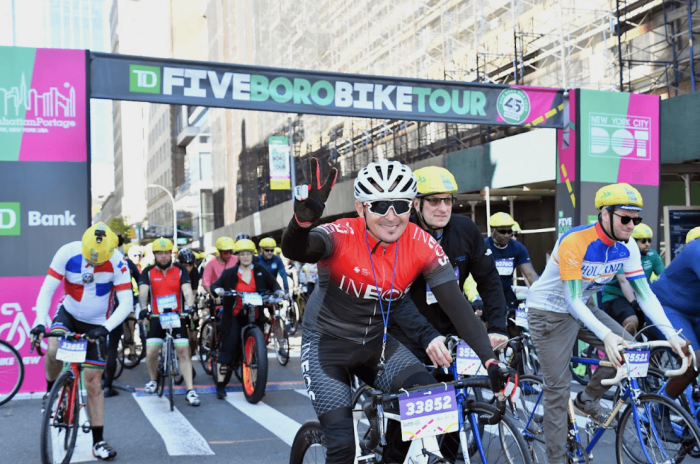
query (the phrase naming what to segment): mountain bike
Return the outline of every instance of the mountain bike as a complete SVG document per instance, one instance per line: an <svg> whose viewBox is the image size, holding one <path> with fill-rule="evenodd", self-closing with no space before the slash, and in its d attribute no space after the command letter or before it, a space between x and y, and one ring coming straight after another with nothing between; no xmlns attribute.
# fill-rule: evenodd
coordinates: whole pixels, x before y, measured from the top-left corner
<svg viewBox="0 0 700 464"><path fill-rule="evenodd" d="M25 370L22 358L18 352L9 342L0 339L0 406L11 400L19 390L23 382Z"/></svg>
<svg viewBox="0 0 700 464"><path fill-rule="evenodd" d="M354 400L353 420L356 449L355 463L376 463L381 451L381 445L385 445L386 420L401 422L403 439L412 443L403 463L426 463L450 462L441 455L438 436L451 431L459 431L461 447L474 459L486 464L511 463L531 464L527 448L518 430L505 415L506 401L498 401L497 407L474 401L468 396L468 388L490 388L490 381L486 378L469 378L405 391L395 394L387 394L369 387L355 392L356 397L363 396L365 401ZM309 421L300 428L294 439L290 456L290 464L326 462L325 440L319 421Z"/></svg>
<svg viewBox="0 0 700 464"><path fill-rule="evenodd" d="M664 396L642 392L637 375L646 375L651 348L659 346L671 347L667 341L652 341L631 344L632 349L625 354L627 360L617 371L615 378L602 380L603 385L621 384L621 391L611 413L605 422L598 425L588 418L583 435L579 430L571 399L568 406L569 428L567 447L567 463L588 463L592 458L592 450L617 417L615 452L618 464L634 463L638 464L677 463L695 452L700 442L700 430L695 422L681 406ZM543 382L540 377L527 375L520 378L521 396L518 405L522 411L513 410L513 415L529 448L534 462L547 462L544 441L544 421ZM575 362L599 366L613 367L611 362L579 358ZM683 358L681 369L666 371L665 376L681 375L688 367L688 358ZM584 443L583 437L588 437L588 444ZM621 352L625 347L619 346Z"/></svg>
<svg viewBox="0 0 700 464"><path fill-rule="evenodd" d="M60 333L46 333L44 337L52 337L61 338L56 356L57 360L69 363L68 368L62 372L55 382L49 394L45 409L43 413L41 431L41 456L42 464L68 464L73 454L79 428L85 433L91 432L91 426L88 418L80 425L80 411L86 407L86 398L83 393L85 389L82 377L83 365L86 355L88 341L83 334L59 332ZM97 343L98 355L101 359L101 347L102 341ZM41 349L37 347L37 353L43 357Z"/></svg>
<svg viewBox="0 0 700 464"><path fill-rule="evenodd" d="M229 291L219 288L217 293L220 297L229 298L242 298L243 303L241 312L247 319L247 324L241 328L240 342L236 348L233 362L229 365L223 365L224 382L228 383L233 372L243 385L243 393L248 402L254 404L262 400L265 393L268 371L268 364L266 344L263 332L256 322L259 311L268 300L275 298L270 295L263 296L257 293L238 293L234 291ZM218 362L219 337L209 341L211 350L210 354L212 371L215 383L221 366ZM212 335L219 336L219 330L212 330Z"/></svg>

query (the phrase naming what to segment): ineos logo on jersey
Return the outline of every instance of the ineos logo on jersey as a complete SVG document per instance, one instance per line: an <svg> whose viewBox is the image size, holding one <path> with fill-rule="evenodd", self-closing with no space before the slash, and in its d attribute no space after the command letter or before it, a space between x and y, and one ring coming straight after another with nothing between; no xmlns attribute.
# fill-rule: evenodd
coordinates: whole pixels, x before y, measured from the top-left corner
<svg viewBox="0 0 700 464"><path fill-rule="evenodd" d="M378 296L377 287L362 282L358 282L344 275L343 274L339 286L341 290L348 294L352 294L357 298L378 300ZM380 287L378 292L381 293L382 300L389 301L390 299L394 300L402 298L410 290L410 285L402 290L397 288L384 290Z"/></svg>
<svg viewBox="0 0 700 464"><path fill-rule="evenodd" d="M420 228L416 227L412 238L415 240L421 240L425 243L432 249L434 249L437 256L439 265L443 266L449 263L449 258L445 255L444 251L437 241L429 234Z"/></svg>
<svg viewBox="0 0 700 464"><path fill-rule="evenodd" d="M75 215L70 213L67 209L63 214L43 214L38 211L28 211L28 226L76 226L75 219Z"/></svg>

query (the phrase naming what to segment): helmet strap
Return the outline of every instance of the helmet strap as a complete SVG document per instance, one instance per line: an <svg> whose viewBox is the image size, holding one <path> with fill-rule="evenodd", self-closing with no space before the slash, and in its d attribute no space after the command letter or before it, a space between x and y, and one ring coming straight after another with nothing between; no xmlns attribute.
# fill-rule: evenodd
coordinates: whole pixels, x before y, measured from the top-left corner
<svg viewBox="0 0 700 464"><path fill-rule="evenodd" d="M425 230L437 241L441 238L441 234L438 234L438 230L443 230L441 229L437 229L430 226L425 219L422 213L422 209L424 204L424 197L420 197L419 208L416 208L415 210L420 223L421 227Z"/></svg>
<svg viewBox="0 0 700 464"><path fill-rule="evenodd" d="M615 235L614 228L614 212L615 208L614 207L610 209L606 208L603 209L608 211L610 226L610 232L606 231L603 225L602 220L602 209L601 211L598 216L598 220L601 226L601 228L607 237L617 242L623 242L627 244L628 240L623 240L619 238Z"/></svg>

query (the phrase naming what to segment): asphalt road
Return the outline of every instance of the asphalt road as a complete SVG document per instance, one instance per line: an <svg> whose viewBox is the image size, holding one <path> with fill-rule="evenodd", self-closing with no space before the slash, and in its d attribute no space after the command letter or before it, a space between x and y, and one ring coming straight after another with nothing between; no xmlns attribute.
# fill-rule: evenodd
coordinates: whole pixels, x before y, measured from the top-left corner
<svg viewBox="0 0 700 464"><path fill-rule="evenodd" d="M167 398L143 394L143 387L149 379L144 362L133 370L125 370L114 385L124 388L118 396L106 399L105 439L118 451L117 461L124 463L228 463L232 462L285 464L289 462L290 446L297 430L305 421L316 419L301 378L299 356L300 337L292 338L292 357L286 367L280 366L270 350L268 387L264 399L255 406L247 403L237 383L229 384L227 400L217 400L210 376L206 376L198 362L193 362L198 373L194 382L201 398L200 407L191 407L186 402L183 388L177 390L176 411L170 412ZM0 454L2 463L40 463L40 444L41 401L37 399L15 399L0 408ZM615 437L614 431L608 431L594 450L595 463L615 463L613 446ZM80 432L78 439L78 445L71 462L95 461L91 454L91 435ZM571 391L580 391L580 387L573 383Z"/></svg>

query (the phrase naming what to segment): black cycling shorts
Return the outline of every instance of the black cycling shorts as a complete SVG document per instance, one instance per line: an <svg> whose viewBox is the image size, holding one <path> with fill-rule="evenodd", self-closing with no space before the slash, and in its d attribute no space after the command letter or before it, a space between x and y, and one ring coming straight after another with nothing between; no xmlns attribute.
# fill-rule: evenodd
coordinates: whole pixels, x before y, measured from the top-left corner
<svg viewBox="0 0 700 464"><path fill-rule="evenodd" d="M165 337L166 331L161 326L158 315L152 315L147 324L147 345L152 344L162 344L163 340ZM188 337L188 331L187 326L190 319L181 317L181 327L177 329L172 329L172 336L174 339L175 346L187 345L189 344Z"/></svg>
<svg viewBox="0 0 700 464"><path fill-rule="evenodd" d="M82 334L86 334L94 328L100 327L100 325L87 323L80 321L75 318L61 304L52 322L49 332L53 333L64 332L69 332ZM103 358L98 355L97 343L88 343L86 355L86 361L82 365L86 368L104 369L106 362L106 346L103 342L101 347Z"/></svg>
<svg viewBox="0 0 700 464"><path fill-rule="evenodd" d="M622 325L625 319L632 316L637 316L640 323L640 327L644 324L645 320L644 313L635 311L635 310L627 299L623 297L620 297L604 302L601 309L617 322Z"/></svg>

